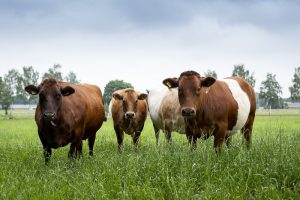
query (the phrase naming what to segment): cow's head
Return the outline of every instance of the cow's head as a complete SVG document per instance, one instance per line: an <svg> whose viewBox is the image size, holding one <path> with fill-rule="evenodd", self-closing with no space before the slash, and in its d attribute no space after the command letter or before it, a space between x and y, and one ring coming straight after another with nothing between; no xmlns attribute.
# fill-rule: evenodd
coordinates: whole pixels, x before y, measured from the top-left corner
<svg viewBox="0 0 300 200"><path fill-rule="evenodd" d="M45 79L39 86L29 85L25 87L25 89L29 94L34 95L39 95L39 103L43 119L50 121L54 126L54 121L57 117L58 111L59 110L62 103L62 98L63 96L67 96L72 94L76 91L71 87L69 86L62 88L60 87L58 83L55 79L49 78L50 79Z"/></svg>
<svg viewBox="0 0 300 200"><path fill-rule="evenodd" d="M147 98L147 94L141 93L143 94L138 94L137 92L132 89L126 89L121 94L117 92L113 93L113 98L118 101L122 101L122 105L125 119L129 119L130 120L135 118L138 106L138 101L143 100L144 100Z"/></svg>
<svg viewBox="0 0 300 200"><path fill-rule="evenodd" d="M163 84L167 86L169 88L177 88L178 86L178 92L179 102L181 106L181 112L183 117L193 117L196 115L196 111L197 101L199 101L199 97L201 93L201 88L204 87L208 87L212 85L216 80L212 77L200 77L200 76L197 72L193 71L188 71L181 73L181 74L179 78L168 78L163 81Z"/></svg>

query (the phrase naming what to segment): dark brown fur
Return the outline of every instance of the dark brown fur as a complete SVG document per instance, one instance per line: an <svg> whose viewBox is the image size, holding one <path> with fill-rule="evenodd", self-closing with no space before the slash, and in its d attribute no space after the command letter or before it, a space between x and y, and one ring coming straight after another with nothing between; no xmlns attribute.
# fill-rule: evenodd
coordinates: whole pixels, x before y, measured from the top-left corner
<svg viewBox="0 0 300 200"><path fill-rule="evenodd" d="M38 133L44 149L44 154L46 163L49 161L52 151L51 149L61 147L71 143L69 154L69 157L76 157L82 155L82 140L88 139L89 149L89 154L93 156L93 148L97 131L100 129L105 118L103 99L101 91L98 86L86 84L78 84L78 85L62 82L58 82L54 79L45 79L38 87L30 85L25 88L27 92L33 95L35 94L39 94L39 102L36 109L35 120L38 127ZM72 89L70 93L63 91L71 88ZM50 113L50 117L47 117L47 113Z"/></svg>

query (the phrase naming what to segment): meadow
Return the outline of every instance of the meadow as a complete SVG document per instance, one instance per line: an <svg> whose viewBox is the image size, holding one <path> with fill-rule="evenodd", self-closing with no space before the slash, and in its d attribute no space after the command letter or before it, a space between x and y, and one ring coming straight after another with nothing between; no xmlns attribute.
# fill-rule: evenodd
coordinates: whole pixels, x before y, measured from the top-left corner
<svg viewBox="0 0 300 200"><path fill-rule="evenodd" d="M252 147L248 150L243 146L241 134L237 133L233 138L232 145L228 148L224 145L221 156L217 157L213 148L213 138L198 141L196 150L191 152L185 136L173 132L173 145L167 145L163 134L161 134L161 145L157 149L151 121L148 119L142 133L138 150L133 147L130 136L126 135L123 153L118 153L116 138L110 118L97 133L94 151L95 156L91 158L88 155L87 142L84 142L83 158L76 160L67 159L68 146L54 150L49 165L45 165L42 153L42 146L37 135L36 125L33 119L33 111L12 113L13 119L4 119L0 115L0 199L300 199L300 116L297 112L290 114L283 112L278 112L272 116L258 112L254 125Z"/></svg>

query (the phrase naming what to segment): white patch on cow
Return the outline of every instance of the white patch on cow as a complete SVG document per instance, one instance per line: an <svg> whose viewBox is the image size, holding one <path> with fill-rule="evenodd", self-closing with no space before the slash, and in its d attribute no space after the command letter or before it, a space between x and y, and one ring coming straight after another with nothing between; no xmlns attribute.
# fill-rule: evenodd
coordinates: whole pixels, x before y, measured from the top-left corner
<svg viewBox="0 0 300 200"><path fill-rule="evenodd" d="M161 86L151 90L150 91L148 95L147 104L148 102L149 113L152 120L154 124L158 124L160 128L162 125L161 120L159 114L161 103L162 100L169 90L166 86L163 85Z"/></svg>
<svg viewBox="0 0 300 200"><path fill-rule="evenodd" d="M250 111L250 101L248 96L245 91L243 91L239 84L236 80L230 79L222 79L221 81L225 82L228 86L231 92L233 97L236 101L238 105L238 113L236 125L234 126L232 130L240 130L245 124L248 118Z"/></svg>

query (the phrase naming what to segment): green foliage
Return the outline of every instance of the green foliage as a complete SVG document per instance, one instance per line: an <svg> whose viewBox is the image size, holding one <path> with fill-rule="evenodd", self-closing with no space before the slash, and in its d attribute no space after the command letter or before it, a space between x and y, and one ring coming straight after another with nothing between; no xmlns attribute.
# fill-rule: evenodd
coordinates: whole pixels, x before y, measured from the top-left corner
<svg viewBox="0 0 300 200"><path fill-rule="evenodd" d="M80 80L77 79L76 73L75 73L71 71L70 71L66 77L65 76L65 81L70 83L74 83L75 84L80 83Z"/></svg>
<svg viewBox="0 0 300 200"><path fill-rule="evenodd" d="M217 73L213 70L209 70L203 74L205 75L203 76L208 77L215 77L213 78L217 79Z"/></svg>
<svg viewBox="0 0 300 200"><path fill-rule="evenodd" d="M42 76L42 80L49 78L54 78L59 81L63 81L62 74L60 71L60 69L63 67L59 64L55 64L53 67L48 69L48 72L44 73L43 78Z"/></svg>
<svg viewBox="0 0 300 200"><path fill-rule="evenodd" d="M117 90L128 88L133 88L133 86L129 83L125 82L122 80L111 80L111 81L107 83L104 89L104 93L103 95L105 104L108 105L109 105L109 103L111 99L112 93Z"/></svg>
<svg viewBox="0 0 300 200"><path fill-rule="evenodd" d="M13 101L13 94L10 87L5 83L6 82L2 80L2 77L0 77L0 103L2 107L5 111L5 115L8 115L8 110L10 107Z"/></svg>
<svg viewBox="0 0 300 200"><path fill-rule="evenodd" d="M79 160L69 160L67 157L69 146L53 150L53 155L48 167L44 163L42 152L42 146L38 138L36 127L33 119L10 120L0 120L0 161L1 165L0 176L1 199L175 199L299 199L300 193L300 131L299 126L300 120L298 116L273 117L259 116L255 119L253 135L253 143L250 150L245 149L242 143L240 134L234 135L231 148L223 147L221 156L217 157L213 149L213 137L198 142L198 148L191 153L185 135L173 133L173 144L169 146L163 142L158 149L155 144L154 130L150 121L146 122L138 149L135 149L131 143L131 136L124 135L124 149L122 153L118 152L116 139L111 119L104 123L102 128L98 131L95 146L95 155L92 159L88 157L87 141L83 143L83 158Z"/></svg>
<svg viewBox="0 0 300 200"><path fill-rule="evenodd" d="M245 69L243 64L239 65L234 65L234 70L233 68L232 76L238 76L243 78L249 82L252 86L253 88L255 85L255 83L256 81L254 77L254 73L251 73L251 76L249 70L247 70Z"/></svg>
<svg viewBox="0 0 300 200"><path fill-rule="evenodd" d="M293 84L290 88L289 86L289 90L291 94L291 100L294 102L299 102L300 100L300 67L296 68L295 67L295 72L293 76L292 83L293 81Z"/></svg>
<svg viewBox="0 0 300 200"><path fill-rule="evenodd" d="M276 75L270 74L272 73L267 73L267 75L266 80L261 83L260 91L259 96L266 104L267 107L275 108L279 108L282 107L282 99L280 96L281 93L282 95L282 88L279 84L276 79Z"/></svg>
<svg viewBox="0 0 300 200"><path fill-rule="evenodd" d="M32 84L33 85L38 85L39 76L39 72L35 70L34 69L32 66L27 66L29 67L24 66L22 70L24 71L22 72L24 73L20 74L20 81L16 91L17 91L17 97L15 98L19 98L22 102L23 103L29 104L36 103L38 98L38 97L33 95L29 95L25 90L24 88L28 85Z"/></svg>

